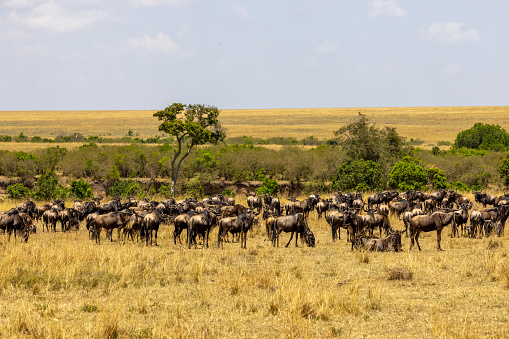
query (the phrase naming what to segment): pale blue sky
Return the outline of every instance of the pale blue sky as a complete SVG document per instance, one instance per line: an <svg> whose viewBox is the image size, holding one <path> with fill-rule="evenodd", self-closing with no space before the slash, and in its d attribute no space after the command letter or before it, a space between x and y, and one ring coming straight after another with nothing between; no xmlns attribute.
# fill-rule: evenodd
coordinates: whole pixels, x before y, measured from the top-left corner
<svg viewBox="0 0 509 339"><path fill-rule="evenodd" d="M223 109L426 106L509 105L509 1L505 0L335 0L265 0L251 1L201 0L0 0L0 110L90 110L113 109L161 109L174 102L208 104Z"/></svg>

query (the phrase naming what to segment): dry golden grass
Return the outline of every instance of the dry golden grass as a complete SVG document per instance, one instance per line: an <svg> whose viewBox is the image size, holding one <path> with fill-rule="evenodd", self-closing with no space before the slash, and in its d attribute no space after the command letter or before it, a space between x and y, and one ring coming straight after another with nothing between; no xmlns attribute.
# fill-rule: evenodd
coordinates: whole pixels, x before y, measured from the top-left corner
<svg viewBox="0 0 509 339"><path fill-rule="evenodd" d="M0 337L96 338L237 337L259 338L264 337L387 337L438 337L442 338L505 337L509 336L509 256L509 242L507 237L482 239L450 239L446 228L442 243L443 252L436 252L436 234L426 234L421 241L422 252L415 250L408 253L409 241L403 238L404 252L375 253L351 252L342 230L342 240L332 243L328 225L313 213L308 221L317 239L316 248L308 248L301 244L296 249L293 241L289 248L273 248L258 227L248 238L247 250L241 250L239 243L225 243L223 250L216 248L217 230L211 233L210 248L189 249L172 243L173 226L161 226L159 246L147 247L141 244L103 241L99 246L89 240L84 226L79 232L50 234L39 232L26 243L0 241ZM13 203L3 203L0 209L7 210ZM402 228L401 221L391 220L397 228ZM282 243L290 237L282 234Z"/></svg>
<svg viewBox="0 0 509 339"><path fill-rule="evenodd" d="M274 137L291 137L302 139L311 136L321 139L333 138L333 132L357 117L358 112L366 114L371 121L382 126L396 127L399 133L408 138L424 140L424 145L435 145L440 141L453 142L458 132L470 128L477 122L497 124L509 130L509 107L486 107L418 107L396 108L349 108L238 110L222 110L220 117L229 137L246 136L265 138ZM118 137L126 136L130 129L141 138L165 135L156 129L160 122L151 116L155 111L145 111L60 111L0 112L0 135L17 135L21 132L28 136L55 137L59 135L68 135L75 132L88 136L92 135ZM0 148L4 149L10 143L0 143ZM41 147L47 147L46 143Z"/></svg>

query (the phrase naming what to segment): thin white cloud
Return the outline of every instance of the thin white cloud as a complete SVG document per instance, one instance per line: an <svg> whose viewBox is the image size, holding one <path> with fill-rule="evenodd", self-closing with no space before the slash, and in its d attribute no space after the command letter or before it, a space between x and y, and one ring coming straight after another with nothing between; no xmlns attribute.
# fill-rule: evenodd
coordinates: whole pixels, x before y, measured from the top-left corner
<svg viewBox="0 0 509 339"><path fill-rule="evenodd" d="M249 19L250 17L250 16L247 10L240 5L235 3L236 4L231 5L230 10L234 15L242 19Z"/></svg>
<svg viewBox="0 0 509 339"><path fill-rule="evenodd" d="M0 3L1 7L10 8L25 8L33 5L34 4L34 0L3 0L5 1L0 1Z"/></svg>
<svg viewBox="0 0 509 339"><path fill-rule="evenodd" d="M442 76L443 75L448 77L452 77L456 75L465 68L463 65L454 62L441 69Z"/></svg>
<svg viewBox="0 0 509 339"><path fill-rule="evenodd" d="M327 54L335 52L337 49L338 51L338 43L334 41L324 41L324 42L317 46L316 45L315 51L320 54Z"/></svg>
<svg viewBox="0 0 509 339"><path fill-rule="evenodd" d="M131 0L130 3L132 6L139 7L137 6L146 7L150 7L167 6L177 8L181 8L195 1L193 0Z"/></svg>
<svg viewBox="0 0 509 339"><path fill-rule="evenodd" d="M372 4L368 16L371 18L378 16L389 17L403 17L409 13L402 8L401 8L397 1L389 0L375 0Z"/></svg>
<svg viewBox="0 0 509 339"><path fill-rule="evenodd" d="M132 49L144 49L152 52L175 53L179 52L179 48L175 42L168 36L162 33L158 33L155 37L151 37L146 35L140 38L130 38L126 41L126 45Z"/></svg>
<svg viewBox="0 0 509 339"><path fill-rule="evenodd" d="M383 73L389 74L394 72L398 70L399 68L397 64L389 63L380 63L380 68Z"/></svg>
<svg viewBox="0 0 509 339"><path fill-rule="evenodd" d="M108 14L102 11L97 10L75 11L71 11L59 6L54 1L50 1L33 8L33 9L27 12L19 12L16 10L10 11L9 18L13 21L34 28L41 29L56 33L65 33L84 28L99 20L106 18Z"/></svg>
<svg viewBox="0 0 509 339"><path fill-rule="evenodd" d="M480 33L475 29L467 29L463 28L464 24L462 23L450 22L445 23L435 23L430 26L426 29L421 30L421 34L424 40L429 41L444 43L461 43L478 42L482 41Z"/></svg>

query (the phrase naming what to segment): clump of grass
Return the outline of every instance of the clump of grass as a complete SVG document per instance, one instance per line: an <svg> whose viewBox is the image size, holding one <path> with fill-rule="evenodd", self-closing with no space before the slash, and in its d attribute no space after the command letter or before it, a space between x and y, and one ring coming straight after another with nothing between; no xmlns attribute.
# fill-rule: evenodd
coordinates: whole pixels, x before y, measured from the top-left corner
<svg viewBox="0 0 509 339"><path fill-rule="evenodd" d="M370 260L369 257L368 252L366 251L360 251L359 253L358 251L357 258L358 258L360 263L368 264Z"/></svg>
<svg viewBox="0 0 509 339"><path fill-rule="evenodd" d="M487 245L487 249L490 250L495 250L502 246L501 242L500 242L496 239L492 239L490 238Z"/></svg>
<svg viewBox="0 0 509 339"><path fill-rule="evenodd" d="M413 278L413 272L403 267L396 267L394 268L390 268L386 269L385 276L386 280L412 280Z"/></svg>
<svg viewBox="0 0 509 339"><path fill-rule="evenodd" d="M97 312L98 310L98 306L94 305L86 304L84 304L81 309L84 312L90 313Z"/></svg>

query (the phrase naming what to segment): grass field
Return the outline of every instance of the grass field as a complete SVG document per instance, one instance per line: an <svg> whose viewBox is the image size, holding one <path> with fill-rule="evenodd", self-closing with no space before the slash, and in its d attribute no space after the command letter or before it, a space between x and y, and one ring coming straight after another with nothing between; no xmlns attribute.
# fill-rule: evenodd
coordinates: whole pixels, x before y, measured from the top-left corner
<svg viewBox="0 0 509 339"><path fill-rule="evenodd" d="M423 140L423 146L435 145L440 141L453 142L458 132L470 128L477 122L498 124L509 131L509 107L421 107L399 108L345 108L299 109L235 110L221 110L220 119L229 137L246 136L265 138L274 137L291 137L302 139L311 136L321 139L333 138L333 131L354 120L359 112L366 114L371 121L379 125L395 127L403 137ZM36 111L24 112L18 111L0 112L0 135L8 135L15 136L22 132L27 136L54 137L61 135L69 135L76 132L88 136L92 135L118 137L126 136L131 129L136 137L145 138L163 134L156 129L160 122L151 116L155 111L145 111ZM0 143L0 148L7 149L14 147L8 143ZM30 147L47 147L49 144L37 144Z"/></svg>
<svg viewBox="0 0 509 339"><path fill-rule="evenodd" d="M415 249L409 253L409 239L403 238L403 252L367 253L356 251L351 252L342 230L342 240L332 243L328 225L313 212L308 222L317 239L316 248L309 248L300 243L297 249L293 241L289 248L273 248L258 227L248 239L246 250L241 250L239 243L225 243L222 249L217 248L217 229L212 231L209 248L188 249L172 243L173 226L161 226L158 246L147 247L133 242L122 244L104 240L99 246L90 241L83 225L79 232L50 234L42 232L41 226L26 244L3 238L0 243L0 337L71 338L85 337L102 338L211 338L218 337L240 338L280 337L293 338L341 337L400 338L418 337L443 338L509 337L509 242L507 237L476 239L448 237L449 227L443 232L442 252L436 252L436 233L426 234L421 241L422 253ZM402 228L401 221L390 219L395 228ZM7 210L13 204L2 203L1 210ZM289 240L289 235L282 234L282 244Z"/></svg>

